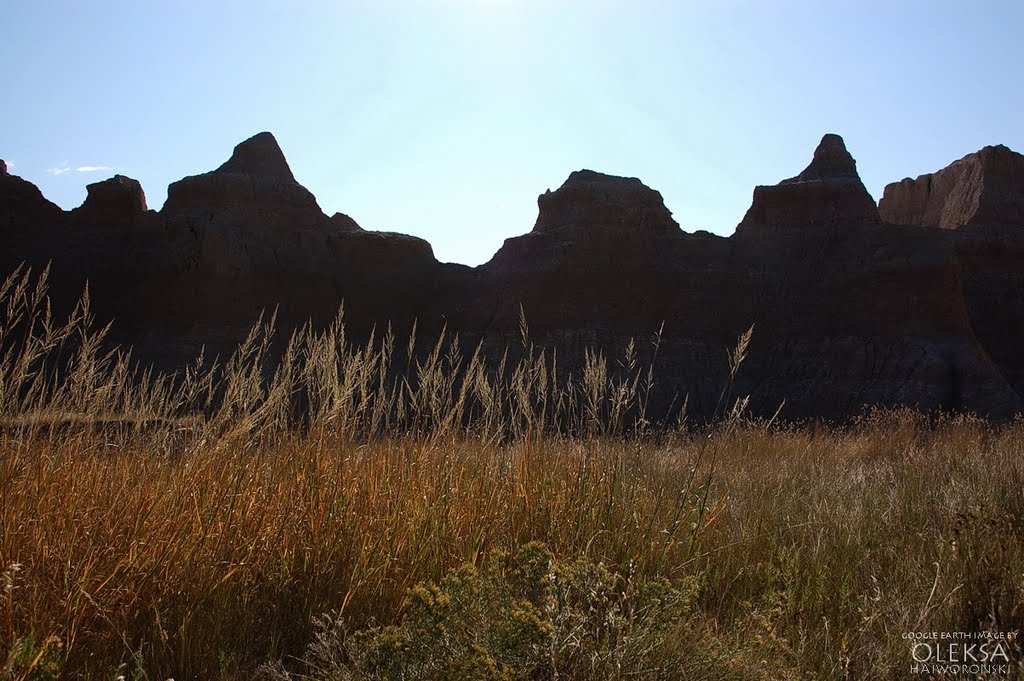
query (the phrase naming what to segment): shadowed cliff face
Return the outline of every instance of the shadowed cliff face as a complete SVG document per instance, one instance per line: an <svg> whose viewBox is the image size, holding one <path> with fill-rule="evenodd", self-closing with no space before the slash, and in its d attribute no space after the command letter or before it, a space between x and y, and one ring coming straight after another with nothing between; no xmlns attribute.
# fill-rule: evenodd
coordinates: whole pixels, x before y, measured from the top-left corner
<svg viewBox="0 0 1024 681"><path fill-rule="evenodd" d="M753 203L738 227L738 231L755 230L788 230L827 226L874 223L879 221L878 211L873 200L860 179L856 169L856 162L847 150L841 136L826 133L815 151L810 165L798 175L773 186L757 186L754 191Z"/></svg>
<svg viewBox="0 0 1024 681"><path fill-rule="evenodd" d="M580 170L572 173L563 185L555 192L548 191L538 198L539 215L533 233L551 233L563 229L613 230L624 233L633 232L668 234L679 232L679 227L665 206L660 193L647 187L639 179L609 176L589 170Z"/></svg>
<svg viewBox="0 0 1024 681"><path fill-rule="evenodd" d="M879 207L882 217L893 224L916 225L949 230L948 239L956 249L972 329L984 348L1019 394L1024 394L1024 353L1020 352L1020 339L1024 337L1024 185L1024 156L1002 146L988 146L957 161L939 171L887 185Z"/></svg>
<svg viewBox="0 0 1024 681"><path fill-rule="evenodd" d="M979 151L968 155L937 172L920 176L915 181L908 178L886 186L879 208L882 217L893 224L916 225L954 229L967 226L1024 225L1024 157L1001 145L986 147Z"/></svg>
<svg viewBox="0 0 1024 681"><path fill-rule="evenodd" d="M179 367L205 345L209 353L228 352L261 311L277 309L282 328L329 322L343 302L350 331L358 337L391 323L400 337L416 322L419 335L429 337L446 327L495 355L517 342L522 309L535 342L556 348L565 371L578 371L584 348L597 346L613 352L633 339L648 358L660 328L655 408L687 403L691 415L702 418L713 411L728 371L726 350L753 323L755 337L733 393L750 395L753 411L771 415L784 401L783 416L845 418L870 404L973 411L1002 418L1020 410L1024 365L1012 350L1024 327L1024 244L1020 236L1018 155L1001 148L982 150L969 170L939 171L924 189L886 191L881 217L902 225L883 223L841 138L826 134L805 171L776 185L755 188L753 204L732 238L682 232L658 193L638 180L581 170L538 198L538 218L532 232L508 239L489 262L477 268L437 263L427 242L404 235L366 231L346 215L325 216L312 195L298 183L272 134L261 133L241 143L219 169L173 183L161 212L148 211L139 183L121 176L91 186L84 206L65 214L29 183L0 171L0 269L10 271L23 260L37 267L53 260L54 295L64 307L77 297L88 278L100 319L114 319L114 340L134 345L138 356L167 368ZM935 192L934 186L968 182L980 198L960 230L938 230L917 216L970 211L928 207L940 199L948 204L966 191ZM980 224L997 213L999 222Z"/></svg>

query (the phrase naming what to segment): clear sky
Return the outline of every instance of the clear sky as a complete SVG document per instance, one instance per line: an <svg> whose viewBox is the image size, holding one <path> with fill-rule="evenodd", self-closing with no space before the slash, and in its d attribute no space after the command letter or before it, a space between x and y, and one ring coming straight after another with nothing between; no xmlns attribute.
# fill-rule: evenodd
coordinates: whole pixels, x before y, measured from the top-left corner
<svg viewBox="0 0 1024 681"><path fill-rule="evenodd" d="M683 229L731 234L748 206L754 184L772 184L803 169L823 132L843 134L871 194L878 198L886 183L937 169L984 145L1001 143L1024 153L1024 1L720 0L134 0L1 0L0 157L65 209L81 204L86 184L119 173L141 180L152 208L161 207L169 182L218 167L236 143L263 129L275 133L298 180L315 194L326 213L346 212L366 228L406 232L428 238L440 260L476 264L486 261L506 238L529 231L536 217L536 196L581 168L638 178L661 192Z"/></svg>

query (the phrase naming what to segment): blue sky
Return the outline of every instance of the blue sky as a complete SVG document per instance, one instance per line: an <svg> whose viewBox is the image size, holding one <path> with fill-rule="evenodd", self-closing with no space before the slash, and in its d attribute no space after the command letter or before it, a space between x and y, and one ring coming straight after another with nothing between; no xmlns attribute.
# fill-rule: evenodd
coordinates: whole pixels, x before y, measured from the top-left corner
<svg viewBox="0 0 1024 681"><path fill-rule="evenodd" d="M439 260L477 264L488 260L505 238L530 231L536 216L536 196L580 167L639 178L661 192L683 229L731 234L748 206L753 187L798 174L824 132L843 134L875 199L886 183L937 169L983 145L1001 143L1024 152L1024 2L739 0L275 0L125 0L2 0L0 157L66 209L81 204L87 184L119 172L142 181L152 208L161 207L170 181L218 167L236 143L263 129L275 133L298 179L315 194L326 213L346 212L367 228L407 232L429 239Z"/></svg>

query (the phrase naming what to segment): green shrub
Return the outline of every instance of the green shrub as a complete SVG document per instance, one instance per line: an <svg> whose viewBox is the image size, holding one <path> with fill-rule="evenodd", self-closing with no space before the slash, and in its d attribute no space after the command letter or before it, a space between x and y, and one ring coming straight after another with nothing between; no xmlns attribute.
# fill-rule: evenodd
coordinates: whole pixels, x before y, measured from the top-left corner
<svg viewBox="0 0 1024 681"><path fill-rule="evenodd" d="M697 648L677 645L687 632L687 621L695 616L693 608L697 590L695 580L687 579L674 585L663 579L643 580L609 570L602 564L582 559L566 562L557 561L543 544L532 541L512 555L501 553L493 556L481 570L469 563L452 571L437 584L422 583L409 590L400 624L348 633L339 618L327 617L318 620L318 631L303 660L304 672L290 675L281 665L263 670L267 678L336 680L463 679L467 681L510 681L516 679L558 679L676 678L712 668L716 660Z"/></svg>

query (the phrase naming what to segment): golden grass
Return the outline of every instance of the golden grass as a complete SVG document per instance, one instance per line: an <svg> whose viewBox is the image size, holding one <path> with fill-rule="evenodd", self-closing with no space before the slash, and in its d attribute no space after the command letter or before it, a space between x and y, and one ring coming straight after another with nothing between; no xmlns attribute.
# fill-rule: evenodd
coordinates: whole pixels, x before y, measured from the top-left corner
<svg viewBox="0 0 1024 681"><path fill-rule="evenodd" d="M275 660L311 678L371 678L316 673L304 651L315 636L314 620L330 612L352 631L401 620L411 587L539 540L559 559L588 561L644 580L661 578L696 589L691 611L672 628L665 659L715 651L717 662L698 678L907 678L910 660L905 631L1021 630L1024 609L1024 422L998 427L968 418L930 420L910 412L877 413L845 428L784 427L732 417L709 429L648 429L643 404L655 376L637 366L633 349L618 364L590 354L578 380L560 376L557 362L524 339L518 357L490 365L443 342L427 353L397 350L390 336L360 347L346 342L341 321L325 332L301 331L277 361L270 361L270 328L262 324L225 366L201 364L182 377L139 372L123 354L102 354L102 335L87 332L87 303L66 322L47 321L44 292L22 272L0 291L0 367L3 422L0 426L0 670L8 678L244 679ZM1012 678L1022 678L1022 650L1014 643ZM665 663L638 678L668 678Z"/></svg>

